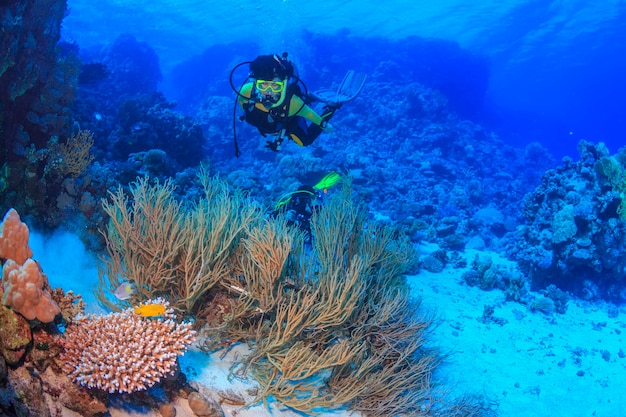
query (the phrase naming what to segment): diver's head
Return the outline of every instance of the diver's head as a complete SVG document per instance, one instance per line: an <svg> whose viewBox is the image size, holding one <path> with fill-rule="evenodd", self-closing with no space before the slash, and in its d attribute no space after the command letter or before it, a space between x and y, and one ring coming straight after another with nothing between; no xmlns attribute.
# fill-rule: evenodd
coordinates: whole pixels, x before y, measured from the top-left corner
<svg viewBox="0 0 626 417"><path fill-rule="evenodd" d="M250 77L255 80L255 88L257 96L261 103L267 107L275 107L281 105L284 100L289 78L294 76L294 68L290 61L286 59L285 53L282 58L275 55L262 55L258 57L250 63Z"/></svg>
<svg viewBox="0 0 626 417"><path fill-rule="evenodd" d="M268 108L280 105L284 100L287 81L286 79L280 79L278 76L273 79L255 79L255 88L257 97L262 104Z"/></svg>
<svg viewBox="0 0 626 417"><path fill-rule="evenodd" d="M295 69L292 63L286 59L286 55L284 53L282 58L277 55L261 55L254 59L250 64L250 75L252 78L259 79L271 80L277 77L280 79L286 79L295 75Z"/></svg>

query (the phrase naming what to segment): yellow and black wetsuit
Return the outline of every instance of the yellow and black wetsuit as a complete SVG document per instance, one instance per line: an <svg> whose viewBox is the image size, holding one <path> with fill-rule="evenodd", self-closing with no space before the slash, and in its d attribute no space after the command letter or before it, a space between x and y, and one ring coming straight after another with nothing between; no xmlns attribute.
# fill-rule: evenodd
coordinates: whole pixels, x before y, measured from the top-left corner
<svg viewBox="0 0 626 417"><path fill-rule="evenodd" d="M278 103L270 108L255 100L250 100L255 84L251 82L243 85L240 91L238 101L245 114L246 121L257 128L262 135L275 134L285 130L286 135L301 146L310 145L321 133L325 124L330 118L335 110L329 111L320 116L298 96L288 91L294 86L289 86L284 90Z"/></svg>

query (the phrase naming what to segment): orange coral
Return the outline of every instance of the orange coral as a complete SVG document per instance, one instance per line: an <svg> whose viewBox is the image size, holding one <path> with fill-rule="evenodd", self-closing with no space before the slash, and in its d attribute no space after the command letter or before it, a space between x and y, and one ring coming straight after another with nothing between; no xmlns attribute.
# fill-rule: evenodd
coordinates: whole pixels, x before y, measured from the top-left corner
<svg viewBox="0 0 626 417"><path fill-rule="evenodd" d="M61 311L58 306L52 299L50 294L46 288L48 284L46 275L42 272L38 264L33 259L27 259L22 266L10 258L5 263L3 267L3 286L4 290L3 303L22 315L29 320L37 319L43 323L48 323L53 321L55 316Z"/></svg>
<svg viewBox="0 0 626 417"><path fill-rule="evenodd" d="M77 383L88 388L95 388L114 393L129 393L146 389L159 381L166 375L175 373L177 356L182 354L195 339L195 333L189 324L177 324L169 319L150 319L134 314L131 309L120 313L113 313L103 316L90 316L79 319L68 326L64 342L65 351L60 357L63 368Z"/></svg>
<svg viewBox="0 0 626 417"><path fill-rule="evenodd" d="M28 245L29 235L29 230L26 224L22 223L19 215L15 209L10 209L5 215L2 223L0 226L0 258L13 260L21 266L28 258L32 257L32 251Z"/></svg>

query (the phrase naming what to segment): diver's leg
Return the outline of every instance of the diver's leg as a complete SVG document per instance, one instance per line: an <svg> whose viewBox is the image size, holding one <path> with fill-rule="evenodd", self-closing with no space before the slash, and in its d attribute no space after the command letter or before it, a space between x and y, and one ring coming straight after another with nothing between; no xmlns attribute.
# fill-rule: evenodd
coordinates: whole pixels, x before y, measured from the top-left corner
<svg viewBox="0 0 626 417"><path fill-rule="evenodd" d="M297 124L290 128L289 137L301 146L307 146L314 142L323 131L323 129L318 125L310 123L308 125L306 119L298 117ZM331 106L327 105L323 109L321 117L326 123L331 119L335 111L342 105L335 105Z"/></svg>
<svg viewBox="0 0 626 417"><path fill-rule="evenodd" d="M335 111L342 107L343 103L338 103L334 104L328 104L323 107L321 117L326 120L329 120L333 115Z"/></svg>
<svg viewBox="0 0 626 417"><path fill-rule="evenodd" d="M306 121L303 117L297 117L297 123L294 124L289 131L289 135L292 140L301 146L307 146L311 144L317 137L322 131L320 127L314 124L308 125Z"/></svg>

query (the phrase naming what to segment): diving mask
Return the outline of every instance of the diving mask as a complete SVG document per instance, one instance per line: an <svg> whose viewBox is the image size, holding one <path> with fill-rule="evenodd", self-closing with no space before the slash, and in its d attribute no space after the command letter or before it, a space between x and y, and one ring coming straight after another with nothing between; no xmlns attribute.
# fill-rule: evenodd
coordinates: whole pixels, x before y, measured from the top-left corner
<svg viewBox="0 0 626 417"><path fill-rule="evenodd" d="M285 81L262 80L260 79L255 81L255 87L258 91L262 93L267 93L269 92L274 93L279 93L283 91L285 87Z"/></svg>

